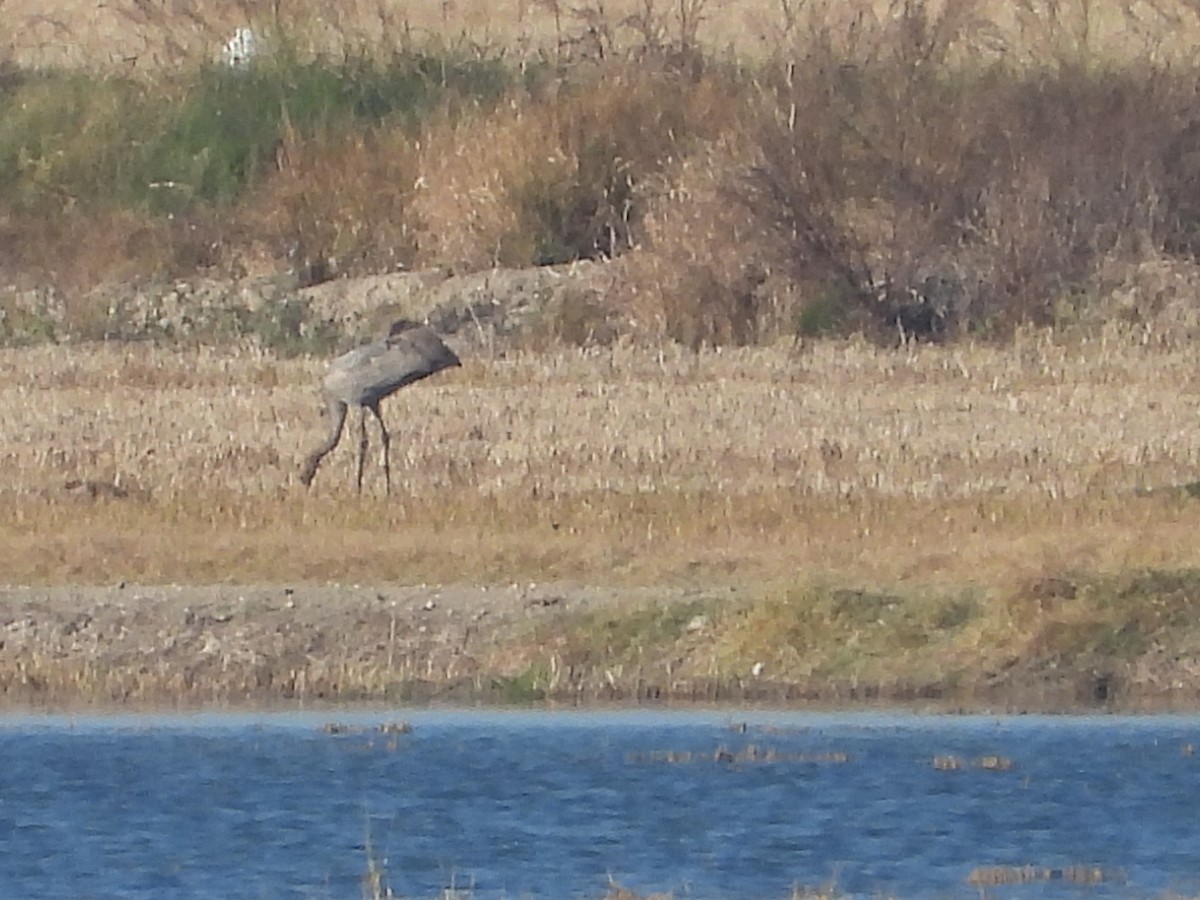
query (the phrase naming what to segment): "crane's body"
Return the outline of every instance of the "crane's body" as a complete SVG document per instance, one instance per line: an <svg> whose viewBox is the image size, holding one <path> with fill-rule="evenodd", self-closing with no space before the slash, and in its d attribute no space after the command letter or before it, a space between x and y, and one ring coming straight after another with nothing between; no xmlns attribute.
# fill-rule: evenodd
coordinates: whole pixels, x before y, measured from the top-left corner
<svg viewBox="0 0 1200 900"><path fill-rule="evenodd" d="M311 483L321 462L338 444L349 408L353 406L361 409L357 488L360 493L367 447L366 414L370 410L380 425L386 486L390 495L390 436L379 409L380 402L401 388L448 368L461 365L459 358L431 329L406 320L397 320L386 338L354 349L333 360L321 387L331 422L331 429L325 441L308 456L299 478L306 487Z"/></svg>

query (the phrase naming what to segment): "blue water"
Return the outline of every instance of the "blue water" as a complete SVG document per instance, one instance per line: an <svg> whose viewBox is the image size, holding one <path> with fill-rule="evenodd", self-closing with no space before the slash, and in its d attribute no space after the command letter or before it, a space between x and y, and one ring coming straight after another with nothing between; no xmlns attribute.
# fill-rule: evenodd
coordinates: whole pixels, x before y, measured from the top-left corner
<svg viewBox="0 0 1200 900"><path fill-rule="evenodd" d="M987 889L993 897L1147 897L1200 892L1200 717L950 717L736 713L574 713L398 711L393 713L160 717L0 717L0 898L83 897L359 898L371 848L396 895L433 899L452 887L479 897L602 898L611 879L638 893L672 892L679 898L786 898L793 886L833 884L846 893L908 897L978 897L966 878L976 867L1100 865L1125 880L1085 887L1060 881ZM719 745L734 753L751 744L776 751L776 761L714 761ZM1006 771L981 770L975 762L990 754L1012 760ZM406 735L378 734L373 725L404 720L413 726ZM933 766L934 756L954 756L964 767L946 772ZM354 726L349 733L326 735L320 725L333 721Z"/></svg>

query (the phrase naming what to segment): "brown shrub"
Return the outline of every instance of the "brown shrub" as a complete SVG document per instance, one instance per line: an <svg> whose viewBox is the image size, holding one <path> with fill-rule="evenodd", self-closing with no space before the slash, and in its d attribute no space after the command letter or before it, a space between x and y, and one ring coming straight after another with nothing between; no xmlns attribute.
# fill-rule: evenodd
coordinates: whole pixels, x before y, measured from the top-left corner
<svg viewBox="0 0 1200 900"><path fill-rule="evenodd" d="M418 266L441 265L455 271L471 271L528 260L528 248L513 247L517 232L516 210L507 201L509 185L515 182L519 174L553 159L556 151L552 135L542 128L536 112L525 103L517 103L484 113L480 113L455 121L439 120L426 127L419 141L420 182L413 198L413 210L420 229L417 252Z"/></svg>
<svg viewBox="0 0 1200 900"><path fill-rule="evenodd" d="M704 344L748 344L773 324L760 287L767 271L757 224L744 205L736 203L732 190L752 149L733 138L712 144L682 160L665 175L671 186L647 204L643 245L627 261L629 315L643 334L674 340L694 348Z"/></svg>
<svg viewBox="0 0 1200 900"><path fill-rule="evenodd" d="M615 63L582 69L560 79L544 92L519 99L499 110L428 130L423 139L423 188L417 201L426 229L422 259L471 269L496 264L511 266L614 257L629 249L636 241L645 201L661 188L661 173L700 141L721 133L737 119L736 87L722 77L685 78L669 68Z"/></svg>
<svg viewBox="0 0 1200 900"><path fill-rule="evenodd" d="M11 212L0 217L0 249L9 277L32 284L58 284L71 288L85 286L90 280L124 276L159 267L163 260L159 243L165 229L152 227L136 216L123 213L90 214L65 212L53 217L21 212ZM73 246L72 254L62 253L65 246Z"/></svg>
<svg viewBox="0 0 1200 900"><path fill-rule="evenodd" d="M256 193L243 214L279 259L289 259L305 283L317 283L335 275L353 275L407 268L416 257L418 229L412 202L418 179L418 154L415 142L401 130L375 129L346 132L323 132L308 138L289 132L277 155L277 170Z"/></svg>
<svg viewBox="0 0 1200 900"><path fill-rule="evenodd" d="M1180 85L1164 73L1134 68L1106 71L1063 66L1049 71L1020 71L998 64L968 67L948 65L960 46L973 40L973 20L932 14L925 3L907 3L894 20L877 23L866 57L826 41L806 56L789 62L766 96L768 101L755 135L762 160L745 181L743 194L779 261L799 284L811 285L809 308L822 306L842 328L934 335L1005 332L1019 323L1051 324L1065 297L1079 293L1101 261L1115 254L1143 254L1162 229L1161 153L1180 119Z"/></svg>

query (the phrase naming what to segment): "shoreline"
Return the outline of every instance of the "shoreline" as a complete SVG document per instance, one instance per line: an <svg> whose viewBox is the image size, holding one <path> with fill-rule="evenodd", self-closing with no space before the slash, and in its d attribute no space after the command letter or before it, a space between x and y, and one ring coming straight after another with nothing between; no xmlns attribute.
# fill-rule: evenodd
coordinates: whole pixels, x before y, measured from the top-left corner
<svg viewBox="0 0 1200 900"><path fill-rule="evenodd" d="M681 602L724 602L735 618L747 592L721 587L700 598L694 589L587 586L562 582L530 585L138 585L0 588L0 714L276 713L305 711L335 715L399 709L527 709L582 710L689 709L986 714L1182 714L1200 711L1200 692L1191 684L1172 690L1146 690L1112 670L1099 674L1091 664L1048 670L1031 662L1014 664L1012 677L999 681L983 670L939 684L912 671L910 679L778 678L728 671L697 678L686 654L703 646L687 630L645 651L641 666L623 666L616 652L589 662L567 662L564 648L599 615L612 625L667 613Z"/></svg>

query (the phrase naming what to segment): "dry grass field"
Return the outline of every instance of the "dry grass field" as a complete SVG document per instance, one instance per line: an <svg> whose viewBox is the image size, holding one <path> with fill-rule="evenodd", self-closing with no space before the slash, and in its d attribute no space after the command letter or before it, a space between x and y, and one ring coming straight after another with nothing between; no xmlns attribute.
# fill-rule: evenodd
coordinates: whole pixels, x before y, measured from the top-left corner
<svg viewBox="0 0 1200 900"><path fill-rule="evenodd" d="M1157 349L1117 335L1063 344L1042 333L1023 335L1007 348L972 345L884 349L856 341L706 352L621 347L480 358L464 347L465 367L405 391L384 406L394 431L394 496L385 499L377 463L368 468L367 496L353 494L354 439L346 437L307 494L296 481L299 459L322 433L315 388L323 363L280 360L253 350L173 350L144 345L48 346L0 351L0 463L7 523L0 535L0 557L9 582L110 582L120 580L509 580L569 577L652 583L680 578L736 580L822 575L869 583L971 581L993 584L1060 571L1196 564L1193 506L1178 489L1200 473L1200 376L1189 348Z"/></svg>

